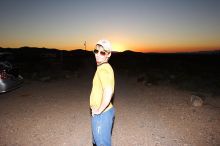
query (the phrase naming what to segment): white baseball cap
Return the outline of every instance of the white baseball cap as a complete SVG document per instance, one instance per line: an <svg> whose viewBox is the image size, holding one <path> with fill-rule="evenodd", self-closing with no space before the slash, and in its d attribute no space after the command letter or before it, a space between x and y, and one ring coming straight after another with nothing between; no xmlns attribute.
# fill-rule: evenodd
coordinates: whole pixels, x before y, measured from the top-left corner
<svg viewBox="0 0 220 146"><path fill-rule="evenodd" d="M105 39L102 39L98 41L96 45L101 45L105 51L110 52L112 51L112 47L110 42L109 41Z"/></svg>

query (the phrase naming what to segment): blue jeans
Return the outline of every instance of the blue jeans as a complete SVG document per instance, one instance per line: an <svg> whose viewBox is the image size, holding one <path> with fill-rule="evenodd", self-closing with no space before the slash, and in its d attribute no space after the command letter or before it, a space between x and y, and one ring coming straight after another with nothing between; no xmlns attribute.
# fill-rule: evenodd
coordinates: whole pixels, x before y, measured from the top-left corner
<svg viewBox="0 0 220 146"><path fill-rule="evenodd" d="M96 146L111 146L111 142L112 128L114 120L115 114L115 109L113 106L112 108L105 112L98 115L94 115L94 117L92 117L92 128L93 144L96 144Z"/></svg>

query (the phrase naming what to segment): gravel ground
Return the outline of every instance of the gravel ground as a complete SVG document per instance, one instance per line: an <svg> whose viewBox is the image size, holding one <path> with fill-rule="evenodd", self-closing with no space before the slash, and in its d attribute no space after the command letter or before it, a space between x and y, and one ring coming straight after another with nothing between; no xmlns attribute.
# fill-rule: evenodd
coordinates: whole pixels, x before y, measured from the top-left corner
<svg viewBox="0 0 220 146"><path fill-rule="evenodd" d="M194 107L189 104L191 93L188 91L179 90L173 87L164 85L150 86L146 86L137 82L135 78L117 76L114 99L114 105L116 109L116 116L113 129L113 134L112 138L113 146L220 146L220 97L207 96L205 103L202 107ZM92 146L91 139L89 104L89 96L92 82L90 78L81 76L80 78L73 78L54 80L45 82L26 80L22 87L13 91L0 95L0 146L83 146Z"/></svg>

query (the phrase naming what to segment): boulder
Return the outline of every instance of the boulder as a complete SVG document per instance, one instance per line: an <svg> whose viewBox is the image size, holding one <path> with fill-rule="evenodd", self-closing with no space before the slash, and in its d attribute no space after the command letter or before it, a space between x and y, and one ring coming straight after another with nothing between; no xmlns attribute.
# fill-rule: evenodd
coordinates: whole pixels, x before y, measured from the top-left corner
<svg viewBox="0 0 220 146"><path fill-rule="evenodd" d="M199 107L203 106L204 100L199 96L195 95L191 95L190 101L191 105L195 107Z"/></svg>

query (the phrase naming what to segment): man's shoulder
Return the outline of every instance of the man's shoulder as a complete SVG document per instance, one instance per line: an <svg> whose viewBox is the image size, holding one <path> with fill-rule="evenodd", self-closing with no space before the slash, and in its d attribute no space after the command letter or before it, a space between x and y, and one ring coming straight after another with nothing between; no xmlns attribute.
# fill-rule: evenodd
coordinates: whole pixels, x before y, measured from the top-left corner
<svg viewBox="0 0 220 146"><path fill-rule="evenodd" d="M102 64L100 67L99 65L98 72L103 73L109 73L113 72L113 70L110 64L108 63L106 63Z"/></svg>
<svg viewBox="0 0 220 146"><path fill-rule="evenodd" d="M99 70L103 70L104 69L108 70L112 70L112 68L110 64L108 63L104 63L98 67Z"/></svg>

